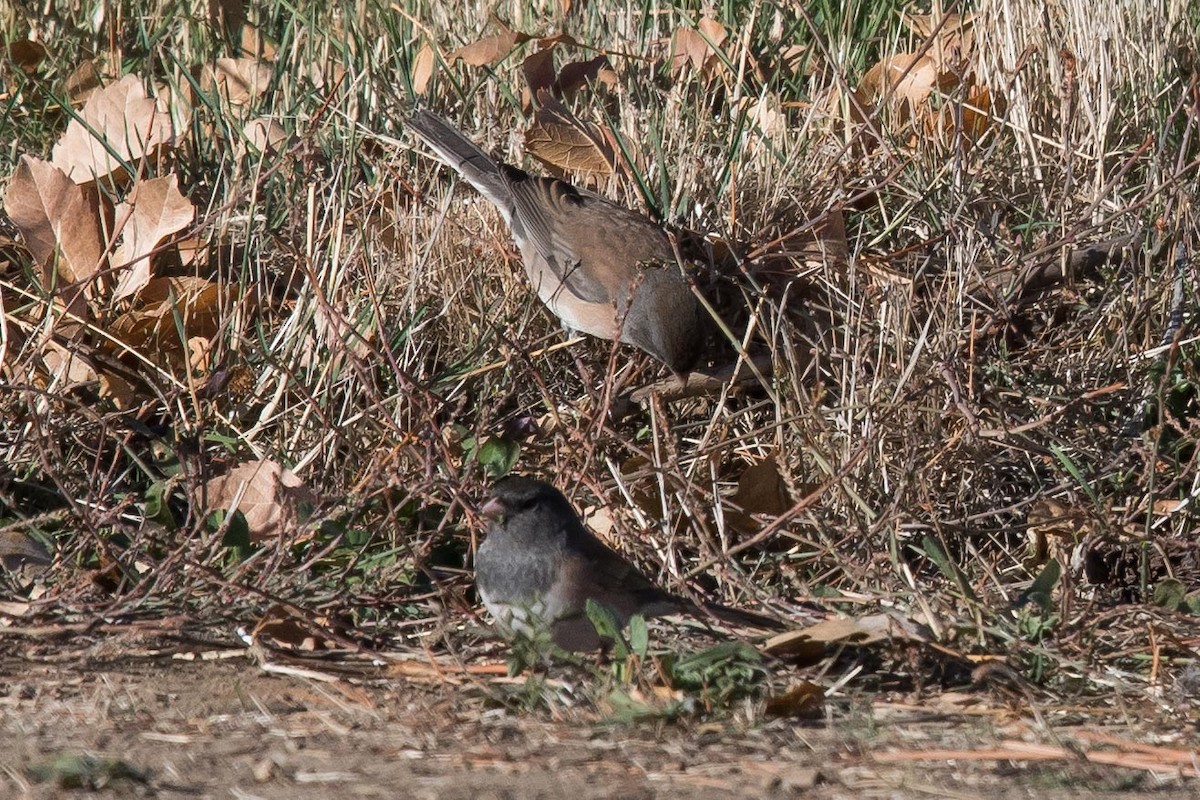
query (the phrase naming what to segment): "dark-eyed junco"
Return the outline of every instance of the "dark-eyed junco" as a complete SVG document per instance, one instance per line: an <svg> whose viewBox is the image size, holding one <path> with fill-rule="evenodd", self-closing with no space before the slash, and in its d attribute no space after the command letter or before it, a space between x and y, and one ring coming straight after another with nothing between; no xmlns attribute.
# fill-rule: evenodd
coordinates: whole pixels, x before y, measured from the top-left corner
<svg viewBox="0 0 1200 800"><path fill-rule="evenodd" d="M658 588L627 561L588 531L565 497L549 483L525 477L512 477L499 480L480 511L492 521L476 556L476 581L480 597L505 634L534 638L547 630L556 644L568 651L594 650L604 644L584 611L589 598L609 607L623 626L632 615L657 616L675 613L708 614L735 625L778 629L778 622L760 615L714 604L701 606Z"/></svg>
<svg viewBox="0 0 1200 800"><path fill-rule="evenodd" d="M703 312L682 271L667 233L639 214L558 179L534 176L516 167L495 161L452 124L429 111L418 110L408 120L409 129L496 207L510 227L528 276L541 300L567 327L601 338L629 343L652 355L678 375L685 375L694 365L703 347Z"/></svg>

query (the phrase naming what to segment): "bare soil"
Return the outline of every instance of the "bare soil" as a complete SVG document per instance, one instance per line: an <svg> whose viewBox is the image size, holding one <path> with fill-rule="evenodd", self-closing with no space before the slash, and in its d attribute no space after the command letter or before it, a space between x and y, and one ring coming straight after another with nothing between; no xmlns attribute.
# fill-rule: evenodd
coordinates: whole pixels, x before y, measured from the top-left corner
<svg viewBox="0 0 1200 800"><path fill-rule="evenodd" d="M106 796L225 798L545 798L803 797L822 798L978 797L1001 798L1132 797L1191 798L1196 788L1185 779L1079 762L1040 763L970 759L896 762L897 754L954 749L980 751L1007 739L1059 743L1072 737L1068 727L1048 733L1017 712L952 714L880 697L855 706L833 707L824 722L749 721L736 710L727 721L608 725L574 708L534 712L509 708L489 698L487 687L470 683L426 685L384 677L329 682L266 672L247 657L187 662L164 656L75 658L60 664L43 652L37 663L0 654L0 797L51 798L86 795L59 772L35 777L58 757L87 755L118 760L143 773L146 779L92 777ZM1127 727L1108 732L1136 739Z"/></svg>

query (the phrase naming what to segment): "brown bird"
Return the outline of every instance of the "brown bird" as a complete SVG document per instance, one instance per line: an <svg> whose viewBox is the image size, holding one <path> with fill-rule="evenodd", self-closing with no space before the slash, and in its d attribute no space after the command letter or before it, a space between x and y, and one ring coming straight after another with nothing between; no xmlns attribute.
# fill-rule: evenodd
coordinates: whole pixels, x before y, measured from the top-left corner
<svg viewBox="0 0 1200 800"><path fill-rule="evenodd" d="M666 365L678 376L685 376L698 359L704 342L701 309L679 264L667 232L639 214L559 179L534 176L516 167L492 159L452 124L427 110L417 110L408 120L409 129L498 209L509 226L531 282L540 299L569 328L608 340L618 340L638 347Z"/></svg>
<svg viewBox="0 0 1200 800"><path fill-rule="evenodd" d="M565 497L549 483L525 477L512 477L499 480L480 511L491 520L487 534L476 555L476 585L483 603L509 638L519 635L535 639L547 630L557 646L572 651L593 650L604 644L584 611L589 598L611 609L623 627L634 613L649 617L678 613L713 616L734 625L762 628L779 628L779 622L761 615L713 604L699 605L658 588L635 567L588 531Z"/></svg>

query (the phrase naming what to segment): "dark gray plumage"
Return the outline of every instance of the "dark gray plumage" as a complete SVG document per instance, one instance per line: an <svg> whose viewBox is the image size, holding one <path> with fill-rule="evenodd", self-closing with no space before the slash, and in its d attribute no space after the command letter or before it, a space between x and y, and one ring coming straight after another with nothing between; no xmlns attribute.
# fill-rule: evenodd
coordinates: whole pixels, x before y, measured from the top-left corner
<svg viewBox="0 0 1200 800"><path fill-rule="evenodd" d="M654 616L676 613L709 614L733 624L778 628L778 623L763 616L713 604L702 607L657 587L636 568L587 530L565 497L549 483L525 477L510 477L497 482L481 512L492 520L485 539L476 553L476 587L485 606L506 634L536 637L540 631L548 630L557 646L576 651L597 649L602 643L585 612L586 600L593 599L613 610L622 626L635 614Z"/></svg>

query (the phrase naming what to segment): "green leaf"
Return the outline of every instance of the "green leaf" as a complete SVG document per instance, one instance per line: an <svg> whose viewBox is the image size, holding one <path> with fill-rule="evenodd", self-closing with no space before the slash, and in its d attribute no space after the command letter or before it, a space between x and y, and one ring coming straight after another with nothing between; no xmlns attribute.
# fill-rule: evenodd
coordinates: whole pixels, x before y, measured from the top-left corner
<svg viewBox="0 0 1200 800"><path fill-rule="evenodd" d="M500 477L510 472L520 453L520 447L516 442L500 437L494 437L488 439L479 449L476 457L479 463L494 477Z"/></svg>
<svg viewBox="0 0 1200 800"><path fill-rule="evenodd" d="M167 493L169 485L168 481L156 481L146 490L144 510L145 517L158 523L168 530L176 530L176 522L169 508Z"/></svg>
<svg viewBox="0 0 1200 800"><path fill-rule="evenodd" d="M1021 598L1023 602L1034 602L1044 611L1048 612L1053 610L1052 592L1057 585L1062 573L1061 564L1055 559L1050 559Z"/></svg>
<svg viewBox="0 0 1200 800"><path fill-rule="evenodd" d="M600 637L604 639L610 639L613 643L613 657L617 660L624 661L630 654L630 649L621 632L621 627L615 614L609 607L589 597L586 602L585 612Z"/></svg>
<svg viewBox="0 0 1200 800"><path fill-rule="evenodd" d="M1180 610L1195 615L1200 615L1200 592L1192 592L1186 596Z"/></svg>
<svg viewBox="0 0 1200 800"><path fill-rule="evenodd" d="M1063 467L1076 481L1088 496L1091 500L1094 506L1100 507L1099 499L1090 483L1087 481L1082 471L1066 453L1062 448L1055 444L1051 444L1049 448Z"/></svg>
<svg viewBox="0 0 1200 800"><path fill-rule="evenodd" d="M629 628L629 636L630 646L633 653L642 658L646 657L649 647L649 631L645 618L639 614L634 616L630 619Z"/></svg>
<svg viewBox="0 0 1200 800"><path fill-rule="evenodd" d="M951 560L938 539L931 535L927 535L922 538L921 549L924 553L946 577L953 581L966 598L978 602L978 597L955 563Z"/></svg>
<svg viewBox="0 0 1200 800"><path fill-rule="evenodd" d="M1178 610L1184 606L1187 596L1187 586L1178 580L1173 578L1168 578L1159 582L1153 591L1152 604L1171 610Z"/></svg>

